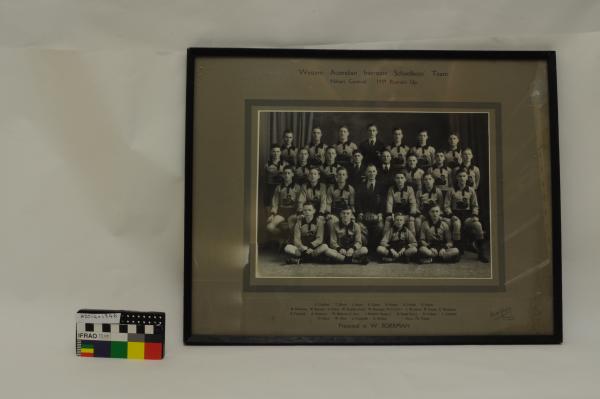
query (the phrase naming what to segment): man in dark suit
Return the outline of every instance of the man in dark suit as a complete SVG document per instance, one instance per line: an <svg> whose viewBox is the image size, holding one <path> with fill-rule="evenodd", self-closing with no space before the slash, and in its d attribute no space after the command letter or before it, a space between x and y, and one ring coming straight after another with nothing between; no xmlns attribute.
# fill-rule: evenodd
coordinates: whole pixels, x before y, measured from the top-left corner
<svg viewBox="0 0 600 399"><path fill-rule="evenodd" d="M357 187L365 181L366 166L363 155L361 151L357 149L353 153L352 158L352 162L348 169L349 177L348 181L353 187Z"/></svg>
<svg viewBox="0 0 600 399"><path fill-rule="evenodd" d="M383 185L386 191L394 182L395 174L399 172L400 168L396 165L392 163L392 156L390 151L386 149L382 152L381 157L381 162L378 167L378 174L377 178L379 182Z"/></svg>
<svg viewBox="0 0 600 399"><path fill-rule="evenodd" d="M369 124L367 128L369 135L368 139L360 143L359 148L365 159L364 159L367 164L371 163L377 165L380 161L380 155L386 148L385 144L381 141L377 139L378 131L377 126L373 124Z"/></svg>
<svg viewBox="0 0 600 399"><path fill-rule="evenodd" d="M384 222L383 215L385 211L387 188L380 183L377 178L378 171L374 164L369 164L366 169L366 181L357 186L356 203L357 216L366 242L369 249L374 248L376 249L380 242L382 237Z"/></svg>

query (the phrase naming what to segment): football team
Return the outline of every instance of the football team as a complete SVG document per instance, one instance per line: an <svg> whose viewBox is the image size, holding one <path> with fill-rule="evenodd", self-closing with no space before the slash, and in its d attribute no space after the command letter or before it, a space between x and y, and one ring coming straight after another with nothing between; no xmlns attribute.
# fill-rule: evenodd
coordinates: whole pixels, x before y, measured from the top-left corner
<svg viewBox="0 0 600 399"><path fill-rule="evenodd" d="M294 132L290 130L283 131L282 144L271 145L269 160L265 166L263 199L268 215L266 228L269 241L278 242L286 255L286 264L326 262L368 264L371 259L386 263L409 262L429 263L436 262L458 262L465 250L475 252L480 262L488 262L486 233L479 218L478 192L481 172L475 163L473 149L461 145L459 133L449 133L447 148L437 149L428 143L428 130L422 129L416 133L416 145L411 147L405 143L402 128L394 128L392 144L383 143L378 137L378 128L374 123L366 127L368 138L357 144L351 141L349 127L344 125L338 128L338 141L334 145L322 142L323 133L320 127L314 127L311 132L311 142L305 147L296 146Z"/></svg>

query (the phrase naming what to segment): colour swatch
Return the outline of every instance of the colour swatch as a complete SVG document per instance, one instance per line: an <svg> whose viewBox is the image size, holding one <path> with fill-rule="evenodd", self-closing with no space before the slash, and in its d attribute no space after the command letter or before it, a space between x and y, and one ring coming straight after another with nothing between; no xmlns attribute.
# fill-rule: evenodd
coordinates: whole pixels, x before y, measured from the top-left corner
<svg viewBox="0 0 600 399"><path fill-rule="evenodd" d="M76 335L76 355L83 357L100 357L155 360L164 358L164 332L165 314L160 312L115 311L83 309L77 312Z"/></svg>

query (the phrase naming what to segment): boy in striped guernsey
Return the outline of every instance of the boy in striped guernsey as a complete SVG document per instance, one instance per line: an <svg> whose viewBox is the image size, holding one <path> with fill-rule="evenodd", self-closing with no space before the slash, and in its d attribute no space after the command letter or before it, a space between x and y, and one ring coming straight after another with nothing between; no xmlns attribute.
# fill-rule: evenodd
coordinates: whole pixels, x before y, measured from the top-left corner
<svg viewBox="0 0 600 399"><path fill-rule="evenodd" d="M402 143L403 137L403 131L399 128L395 128L393 134L394 139L394 143L389 146L389 150L392 156L392 162L397 168L401 168L405 167L406 163L406 158L410 150L408 146Z"/></svg>
<svg viewBox="0 0 600 399"><path fill-rule="evenodd" d="M312 167L309 172L308 177L308 181L302 185L299 201L300 206L301 206L307 203L311 203L315 209L318 217L324 216L327 212L327 187L324 183L320 182L320 173L318 168Z"/></svg>
<svg viewBox="0 0 600 399"><path fill-rule="evenodd" d="M434 183L434 178L432 174L428 173L423 176L422 183L422 190L416 193L416 198L419 216L415 218L415 224L417 236L419 236L422 223L427 219L430 210L433 206L437 206L444 210L444 193ZM450 220L443 220L448 224Z"/></svg>
<svg viewBox="0 0 600 399"><path fill-rule="evenodd" d="M296 264L307 261L312 262L327 250L328 246L323 243L324 231L324 220L315 216L315 208L311 202L306 202L302 207L302 216L299 217L293 228L293 238L292 243L288 244L284 247L284 252L290 256L285 262L289 264Z"/></svg>
<svg viewBox="0 0 600 399"><path fill-rule="evenodd" d="M413 188L413 190L415 193L421 190L422 178L425 172L417 166L418 163L416 155L412 154L407 157L407 167L404 172L406 179L407 185Z"/></svg>
<svg viewBox="0 0 600 399"><path fill-rule="evenodd" d="M433 165L435 158L435 148L427 144L428 137L428 133L426 129L422 129L418 134L417 139L418 145L411 149L411 153L415 155L417 158L419 168L426 170Z"/></svg>
<svg viewBox="0 0 600 399"><path fill-rule="evenodd" d="M266 184L265 193L263 200L265 206L270 207L272 202L272 198L276 187L282 182L282 178L283 168L288 164L281 159L281 148L278 143L271 146L270 157L265 166L265 170Z"/></svg>
<svg viewBox="0 0 600 399"><path fill-rule="evenodd" d="M295 177L297 183L302 184L306 182L308 177L309 172L311 168L311 166L308 161L309 155L307 148L302 148L298 150L297 159L295 167Z"/></svg>
<svg viewBox="0 0 600 399"><path fill-rule="evenodd" d="M314 127L311 132L312 140L308 146L309 156L309 163L312 165L322 165L325 160L325 153L328 148L326 144L322 143L322 132L320 127Z"/></svg>
<svg viewBox="0 0 600 399"><path fill-rule="evenodd" d="M456 186L450 189L446 195L444 207L447 214L451 215L452 231L452 237L460 246L463 251L465 247L465 241L461 242L461 229L465 231L470 239L474 239L480 261L485 262L490 261L484 251L484 233L482 225L478 218L479 214L479 207L475 190L467 185L467 173L463 170L459 170L456 176Z"/></svg>
<svg viewBox="0 0 600 399"><path fill-rule="evenodd" d="M405 223L406 217L400 213L394 214L394 221L391 226L384 234L380 244L377 248L377 252L382 256L382 261L386 263L396 262L400 261L407 262L418 253L415 236Z"/></svg>
<svg viewBox="0 0 600 399"><path fill-rule="evenodd" d="M445 165L446 158L444 153L438 152L435 157L435 164L429 169L429 173L433 176L435 182L435 186L442 190L443 193L447 192L452 185L452 169Z"/></svg>
<svg viewBox="0 0 600 399"><path fill-rule="evenodd" d="M338 143L334 145L337 153L337 161L342 165L347 168L349 167L352 161L352 155L354 151L358 149L357 145L349 140L349 131L347 126L343 125L339 129L338 133L339 139Z"/></svg>
<svg viewBox="0 0 600 399"><path fill-rule="evenodd" d="M324 253L329 257L338 263L353 263L368 264L368 248L362 244L361 228L353 219L353 213L351 208L347 207L341 210L339 219L330 224L330 242L329 249Z"/></svg>
<svg viewBox="0 0 600 399"><path fill-rule="evenodd" d="M421 226L419 255L421 263L431 263L435 259L439 259L444 262L458 262L460 258L460 253L458 249L453 246L450 230L450 228L446 222L442 220L440 207L435 205L429 209L428 217Z"/></svg>
<svg viewBox="0 0 600 399"><path fill-rule="evenodd" d="M462 153L459 147L459 139L458 134L453 133L448 137L449 149L445 152L446 164L447 166L453 169L461 165L462 163Z"/></svg>
<svg viewBox="0 0 600 399"><path fill-rule="evenodd" d="M404 174L399 171L395 176L394 184L388 189L386 207L386 220L384 230L385 232L393 223L393 215L400 213L407 217L406 222L409 229L415 234L415 226L414 217L417 213L417 206L414 189L406 184L406 178Z"/></svg>
<svg viewBox="0 0 600 399"><path fill-rule="evenodd" d="M354 213L355 211L355 189L347 183L348 174L346 168L340 167L337 171L335 184L330 185L327 190L327 213L330 214L330 219L336 221L341 210L348 208Z"/></svg>
<svg viewBox="0 0 600 399"><path fill-rule="evenodd" d="M295 165L297 160L297 156L298 148L293 144L294 138L293 130L289 130L284 131L283 136L283 143L281 147L281 156L284 161L291 165Z"/></svg>
<svg viewBox="0 0 600 399"><path fill-rule="evenodd" d="M297 217L297 213L300 213L299 200L301 187L293 181L294 174L292 166L286 165L283 171L283 182L275 188L273 196L271 209L269 218L267 220L267 228L268 232L279 237L282 233L282 227L289 229L295 224Z"/></svg>
<svg viewBox="0 0 600 399"><path fill-rule="evenodd" d="M343 166L338 163L336 159L337 155L336 149L334 147L330 147L326 150L325 161L320 168L322 178L325 183L330 184L334 184L336 178L337 170Z"/></svg>
<svg viewBox="0 0 600 399"><path fill-rule="evenodd" d="M454 171L455 176L460 171L464 171L467 175L467 186L472 188L476 191L478 189L480 181L480 171L478 167L473 164L473 151L469 148L465 148L462 152L462 157L463 161L461 165L455 168Z"/></svg>

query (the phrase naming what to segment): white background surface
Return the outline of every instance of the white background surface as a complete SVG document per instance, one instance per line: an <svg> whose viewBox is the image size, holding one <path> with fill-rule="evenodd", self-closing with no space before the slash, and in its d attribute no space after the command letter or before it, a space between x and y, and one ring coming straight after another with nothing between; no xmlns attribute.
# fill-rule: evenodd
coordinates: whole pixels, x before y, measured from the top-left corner
<svg viewBox="0 0 600 399"><path fill-rule="evenodd" d="M126 397L275 398L341 397L350 398L599 398L600 347L598 329L600 322L598 243L600 239L598 215L599 182L598 175L600 78L600 3L595 1L463 1L365 2L171 1L0 1L0 317L0 396L36 398ZM349 48L557 50L562 198L565 342L562 346L318 347L184 347L182 341L183 234L183 186L185 50L188 46L324 46ZM74 312L83 307L161 310L167 313L167 357L162 361L125 361L74 357Z"/></svg>

